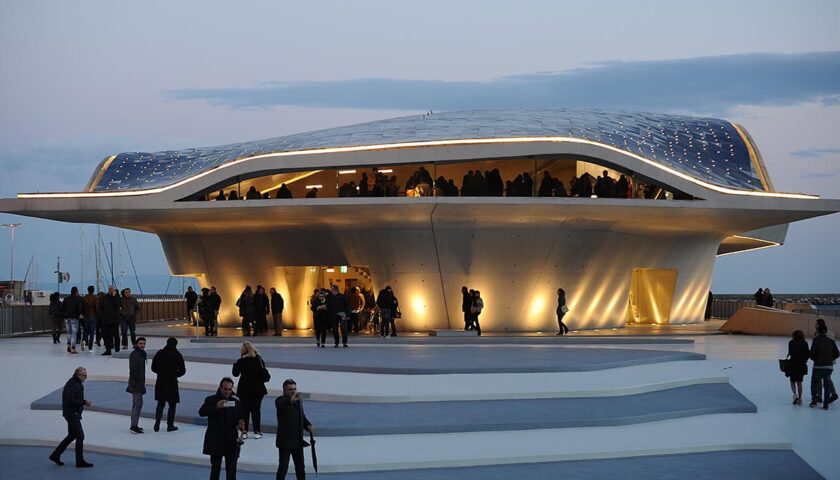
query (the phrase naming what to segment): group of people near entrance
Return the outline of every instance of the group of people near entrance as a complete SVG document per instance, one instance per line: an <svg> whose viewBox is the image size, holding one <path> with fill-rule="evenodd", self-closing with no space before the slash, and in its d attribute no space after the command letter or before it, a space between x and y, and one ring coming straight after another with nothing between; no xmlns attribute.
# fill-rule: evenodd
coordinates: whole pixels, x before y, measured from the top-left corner
<svg viewBox="0 0 840 480"><path fill-rule="evenodd" d="M381 289L375 299L375 305L370 305L373 298L372 293L367 295L355 287L341 294L338 286L334 284L328 289L315 289L309 300L310 308L312 312L316 343L316 347L325 347L327 331L332 330L334 342L334 348L338 348L340 340L344 348L348 347L348 330L358 333L361 328L365 328L364 324L370 317L373 321L372 331L376 334L377 328L382 338L397 337L397 332L395 319L400 318L399 302L390 286Z"/></svg>
<svg viewBox="0 0 840 480"><path fill-rule="evenodd" d="M268 295L262 285L257 285L255 292L250 285L246 285L236 304L238 308L243 336L256 336L269 335L269 326L267 322L267 316L271 314L274 336L282 336L282 315L285 303L283 298L275 288L271 287Z"/></svg>
<svg viewBox="0 0 840 480"><path fill-rule="evenodd" d="M817 407L821 402L823 410L828 410L830 404L839 398L834 384L831 378L833 371L833 366L840 353L836 344L834 333L829 330L823 319L817 319L816 330L810 348L803 332L799 330L794 331L788 345L788 364L785 374L790 378L790 387L793 394L793 405L802 405L803 381L808 372L807 363L810 358L812 362L812 374L810 387L811 398L810 407Z"/></svg>
<svg viewBox="0 0 840 480"><path fill-rule="evenodd" d="M92 353L94 344L99 347L104 338L106 351L100 355L111 355L113 350L119 353L120 347L127 349L129 332L132 344L136 341L136 323L140 313L140 305L136 298L132 296L131 289L126 288L118 293L114 286L109 286L107 294L102 292L95 294L93 285L87 287L87 294L83 297L79 296L78 288L73 286L70 295L62 300L58 292L52 293L49 298L50 302L48 312L52 325L52 336L53 344L59 344L63 326L67 333L67 352L73 354L86 350Z"/></svg>
<svg viewBox="0 0 840 480"><path fill-rule="evenodd" d="M235 383L231 377L224 377L220 382L216 393L206 397L198 410L199 416L207 418L207 427L204 438L203 453L210 456L211 469L210 478L219 480L223 459L228 480L236 478L237 463L242 446L249 437L249 419L253 427L251 439L263 438L261 430L261 403L268 392L266 387L271 375L258 351L251 342L245 340L240 350L240 357L232 366L232 376L240 378L238 388L234 391ZM305 471L303 449L310 444L304 440L303 431L314 433L314 426L306 417L296 383L292 378L282 383L283 395L275 400L277 423L276 446L279 452L278 479L284 479L288 471L290 458L294 461L296 479L305 479ZM184 360L177 348L177 338L171 337L166 340L166 346L155 354L150 367L157 376L155 384L155 399L157 403L154 427L155 433L160 430L163 408L169 404L166 432L178 431L178 427L174 424L176 404L180 402L178 379L186 373ZM62 390L62 414L67 424L68 433L48 458L59 466L64 465L60 457L71 442L75 441L75 464L77 468L89 468L94 466L85 460L83 451L84 433L81 422L84 409L93 405L85 396L83 383L87 380L87 369L78 366ZM145 380L147 358L145 337L137 337L129 361L129 376L126 391L132 395L132 404L129 431L143 435L144 431L138 424L146 391Z"/></svg>

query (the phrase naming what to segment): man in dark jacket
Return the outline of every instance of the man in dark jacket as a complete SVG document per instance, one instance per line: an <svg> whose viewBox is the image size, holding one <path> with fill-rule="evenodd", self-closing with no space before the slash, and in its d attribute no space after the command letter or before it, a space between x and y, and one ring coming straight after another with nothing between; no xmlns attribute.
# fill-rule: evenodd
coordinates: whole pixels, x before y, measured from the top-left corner
<svg viewBox="0 0 840 480"><path fill-rule="evenodd" d="M284 308L284 299L274 287L270 287L270 299L272 319L273 319L274 336L282 336L282 315Z"/></svg>
<svg viewBox="0 0 840 480"><path fill-rule="evenodd" d="M62 313L65 320L65 326L67 330L67 349L68 353L77 353L76 347L79 330L79 320L83 314L83 303L81 297L79 296L77 287L72 287L70 296L64 299L62 306Z"/></svg>
<svg viewBox="0 0 840 480"><path fill-rule="evenodd" d="M83 383L87 377L87 370L83 367L78 367L71 378L66 383L62 392L62 414L68 424L68 434L50 455L49 459L59 465L64 465L60 458L64 451L71 442L76 441L75 450L76 468L82 468L93 467L93 464L86 462L83 457L83 449L84 433L81 422L84 406L91 406L91 402L85 399Z"/></svg>
<svg viewBox="0 0 840 480"><path fill-rule="evenodd" d="M83 327L82 350L87 346L88 350L91 350L94 342L97 322L99 303L99 299L95 293L95 288L92 286L87 286L87 295L82 299L83 303L83 317L84 315Z"/></svg>
<svg viewBox="0 0 840 480"><path fill-rule="evenodd" d="M379 292L376 301L378 309L380 313L380 321L381 325L380 330L381 337L385 338L389 337L389 331L394 300L394 296L390 286L387 286Z"/></svg>
<svg viewBox="0 0 840 480"><path fill-rule="evenodd" d="M818 335L813 339L810 352L810 357L813 362L813 370L811 384L811 394L812 400L809 406L816 407L819 401L820 395L820 382L822 382L823 394L822 398L823 402L823 410L829 410L829 404L837 400L837 395L831 393L835 391L831 377L833 370L834 361L840 356L836 342L826 336L827 330L827 326L823 324L818 326Z"/></svg>
<svg viewBox="0 0 840 480"><path fill-rule="evenodd" d="M139 420L143 404L143 397L146 392L145 381L145 364L147 357L145 350L146 340L144 337L138 337L133 350L129 358L129 374L128 385L125 391L132 394L131 424L130 431L134 433L140 434L144 433L143 429L139 427Z"/></svg>
<svg viewBox="0 0 840 480"><path fill-rule="evenodd" d="M205 287L201 291L200 300L197 305L198 313L204 327L204 336L211 336L215 330L216 318L216 311L213 299L210 295L210 289Z"/></svg>
<svg viewBox="0 0 840 480"><path fill-rule="evenodd" d="M344 347L348 347L347 323L350 313L349 303L346 297L340 293L337 285L332 285L330 295L326 298L328 315L334 338L334 347L337 348L339 344L339 327L341 330L341 339Z"/></svg>
<svg viewBox="0 0 840 480"><path fill-rule="evenodd" d="M462 291L462 311L464 315L465 331L473 330L471 311L472 301L472 297L467 286L462 286L461 293Z"/></svg>
<svg viewBox="0 0 840 480"><path fill-rule="evenodd" d="M210 286L210 296L212 304L215 309L215 321L211 335L217 336L218 332L218 322L220 307L222 303L221 296L217 292L215 286Z"/></svg>
<svg viewBox="0 0 840 480"><path fill-rule="evenodd" d="M290 455L294 461L296 478L298 480L306 479L305 470L303 448L310 445L303 438L303 430L314 433L314 426L305 415L301 400L298 395L296 383L293 379L286 379L283 384L283 395L275 400L275 405L277 412L277 423L276 446L279 451L279 463L276 480L284 480L288 470Z"/></svg>
<svg viewBox="0 0 840 480"><path fill-rule="evenodd" d="M244 422L241 418L240 401L233 393L234 381L230 378L226 377L221 380L217 394L206 397L198 412L200 416L207 417L207 428L204 439L203 448L203 453L211 457L211 467L210 480L218 480L220 476L222 459L225 459L226 479L231 480L236 479L236 471L240 448L238 431L244 430Z"/></svg>
<svg viewBox="0 0 840 480"><path fill-rule="evenodd" d="M186 301L187 312L186 316L191 323L192 320L192 311L195 309L198 298L197 293L193 290L192 286L188 286L184 297Z"/></svg>
<svg viewBox="0 0 840 480"><path fill-rule="evenodd" d="M101 300L99 312L101 316L99 322L102 326L102 335L104 338L106 350L102 355L111 355L112 346L118 353L120 349L118 326L120 319L121 300L114 286L110 285L107 293Z"/></svg>
<svg viewBox="0 0 840 480"><path fill-rule="evenodd" d="M122 344L123 348L127 348L127 334L130 330L130 335L132 344L136 343L136 338L135 334L136 326L136 322L140 312L140 305L136 298L132 296L131 289L127 288L123 290L123 296L121 300L120 315L120 327L122 338Z"/></svg>
<svg viewBox="0 0 840 480"><path fill-rule="evenodd" d="M328 310L325 293L317 290L310 299L310 308L313 314L314 327L317 347L324 347L328 322Z"/></svg>
<svg viewBox="0 0 840 480"><path fill-rule="evenodd" d="M178 342L176 338L171 337L167 339L165 347L157 352L153 358L151 369L157 376L155 387L155 398L157 402L155 418L154 431L159 432L164 407L168 402L167 423L167 432L179 430L174 424L176 412L176 404L180 402L178 378L184 375L186 371L183 357L176 347Z"/></svg>

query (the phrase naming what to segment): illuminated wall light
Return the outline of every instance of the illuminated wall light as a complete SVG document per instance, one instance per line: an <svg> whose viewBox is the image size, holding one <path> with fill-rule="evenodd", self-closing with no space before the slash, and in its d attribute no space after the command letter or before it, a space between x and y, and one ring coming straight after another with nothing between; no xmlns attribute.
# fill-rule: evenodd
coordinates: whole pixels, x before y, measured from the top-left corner
<svg viewBox="0 0 840 480"><path fill-rule="evenodd" d="M319 184L315 185L306 185L305 187L306 189L310 189L314 188L321 189L323 188L323 185Z"/></svg>
<svg viewBox="0 0 840 480"><path fill-rule="evenodd" d="M339 169L338 174L354 174L358 171L350 169L352 170L340 170Z"/></svg>
<svg viewBox="0 0 840 480"><path fill-rule="evenodd" d="M347 273L348 271L348 267L346 266L340 266L339 271L340 269L340 273Z"/></svg>
<svg viewBox="0 0 840 480"><path fill-rule="evenodd" d="M423 297L419 295L416 295L411 298L411 302L410 302L414 316L420 319L425 318L426 314L426 307L425 302Z"/></svg>
<svg viewBox="0 0 840 480"><path fill-rule="evenodd" d="M334 273L335 271L335 269L333 268L327 268L326 271L328 273Z"/></svg>
<svg viewBox="0 0 840 480"><path fill-rule="evenodd" d="M393 173L393 170L391 169L382 169L378 170L379 173L383 173L384 174L389 173Z"/></svg>

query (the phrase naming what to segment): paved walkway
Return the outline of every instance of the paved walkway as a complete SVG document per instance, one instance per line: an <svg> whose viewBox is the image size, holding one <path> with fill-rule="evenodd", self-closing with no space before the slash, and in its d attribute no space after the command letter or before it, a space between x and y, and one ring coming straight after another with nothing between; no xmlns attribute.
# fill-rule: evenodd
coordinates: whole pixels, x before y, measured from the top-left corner
<svg viewBox="0 0 840 480"><path fill-rule="evenodd" d="M318 434L323 437L426 433L442 433L520 430L623 425L718 413L755 413L756 407L729 384L701 384L634 395L607 397L441 402L385 403L348 403L308 401L304 403L307 416L318 421ZM123 415L128 426L131 405L130 395L125 392L125 382L101 382L89 381L85 384L87 397L96 399L96 404L88 410ZM205 397L215 392L181 388L178 422L206 426L206 418L198 417L197 412ZM275 397L267 396L262 403L262 433L276 433ZM38 410L61 410L61 393L60 389L32 403L32 408ZM154 418L153 394L148 394L143 414L143 418Z"/></svg>
<svg viewBox="0 0 840 480"><path fill-rule="evenodd" d="M824 478L792 451L760 450L735 451L668 455L611 459L434 469L352 473L321 473L318 478L345 480L495 480L515 478L519 480L542 480L556 478L567 480L615 479L638 480L669 479L718 480L726 478L748 479L814 480ZM0 447L0 462L5 480L27 480L57 478L64 480L91 480L114 479L127 480L157 478L163 479L174 478L181 480L205 480L209 475L209 468L198 466L96 453L87 453L87 460L95 464L93 469L74 469L71 462L61 468L46 460L50 448L26 447ZM241 480L267 479L270 474L258 474L239 471L237 477ZM312 465L307 452L306 464Z"/></svg>

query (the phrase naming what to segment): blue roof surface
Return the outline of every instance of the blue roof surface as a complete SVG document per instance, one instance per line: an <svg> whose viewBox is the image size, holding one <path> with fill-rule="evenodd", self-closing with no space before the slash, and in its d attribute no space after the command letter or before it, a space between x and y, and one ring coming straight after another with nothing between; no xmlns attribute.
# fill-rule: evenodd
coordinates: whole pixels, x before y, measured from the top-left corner
<svg viewBox="0 0 840 480"><path fill-rule="evenodd" d="M402 117L248 142L220 146L150 153L130 152L118 154L94 188L95 192L142 190L169 185L230 161L255 155L333 147L370 145L417 141L555 136L579 138L622 149L709 183L725 187L752 190L763 190L758 171L754 170L747 145L731 122L718 119L646 113L569 109L507 109L449 112Z"/></svg>

